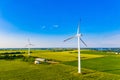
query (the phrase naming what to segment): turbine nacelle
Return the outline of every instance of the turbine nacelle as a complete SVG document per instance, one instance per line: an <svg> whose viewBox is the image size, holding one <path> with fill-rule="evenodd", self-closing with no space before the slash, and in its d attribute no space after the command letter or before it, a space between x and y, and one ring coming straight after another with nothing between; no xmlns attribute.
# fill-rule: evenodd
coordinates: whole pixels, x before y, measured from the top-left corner
<svg viewBox="0 0 120 80"><path fill-rule="evenodd" d="M30 56L30 52L31 46L35 46L30 42L30 39L28 39L28 44L25 46L28 47L28 56Z"/></svg>
<svg viewBox="0 0 120 80"><path fill-rule="evenodd" d="M76 37L81 37L83 35L81 34L76 34Z"/></svg>

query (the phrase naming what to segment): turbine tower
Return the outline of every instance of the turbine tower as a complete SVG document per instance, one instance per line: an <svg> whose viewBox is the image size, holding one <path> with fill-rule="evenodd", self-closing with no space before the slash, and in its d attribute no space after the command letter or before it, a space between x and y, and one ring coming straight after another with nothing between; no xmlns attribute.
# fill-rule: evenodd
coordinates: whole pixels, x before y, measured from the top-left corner
<svg viewBox="0 0 120 80"><path fill-rule="evenodd" d="M33 46L33 44L31 44L30 39L28 39L28 44L26 45L28 48L28 56L30 56L30 52L31 46Z"/></svg>
<svg viewBox="0 0 120 80"><path fill-rule="evenodd" d="M80 32L80 25L78 25L77 34L76 35L69 38L63 41L65 42L69 40L77 37L78 43L78 73L81 73L81 63L80 50L80 40L87 48L87 46L83 40L81 38L82 34Z"/></svg>

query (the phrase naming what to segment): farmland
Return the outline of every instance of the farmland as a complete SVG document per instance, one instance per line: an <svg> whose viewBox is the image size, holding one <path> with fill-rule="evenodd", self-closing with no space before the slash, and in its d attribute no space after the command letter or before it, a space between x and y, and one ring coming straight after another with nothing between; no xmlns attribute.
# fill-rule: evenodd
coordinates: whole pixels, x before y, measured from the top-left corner
<svg viewBox="0 0 120 80"><path fill-rule="evenodd" d="M82 50L81 52L81 56L82 74L78 74L77 71L77 57L78 55L76 50L64 51L65 50L61 51L43 50L32 50L31 56L36 57L44 58L50 60L60 63L54 64L43 63L35 65L34 62L30 61L31 62L24 61L23 58L19 57L14 59L0 59L0 80L119 80L120 78L120 56L119 54L117 55L111 52L107 52L88 50ZM27 52L27 50L24 50L20 51L25 53L20 54L9 54L12 55L22 55L26 57L28 57ZM11 51L2 51L1 49L0 54L6 52L4 53L9 52ZM16 51L12 51L10 52L14 52Z"/></svg>

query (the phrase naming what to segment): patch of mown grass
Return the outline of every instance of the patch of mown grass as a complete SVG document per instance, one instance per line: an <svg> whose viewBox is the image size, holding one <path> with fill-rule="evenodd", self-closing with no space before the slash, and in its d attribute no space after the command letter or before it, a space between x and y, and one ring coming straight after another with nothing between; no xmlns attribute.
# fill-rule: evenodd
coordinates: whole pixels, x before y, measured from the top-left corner
<svg viewBox="0 0 120 80"><path fill-rule="evenodd" d="M84 68L96 70L98 71L111 73L116 74L120 74L120 62L119 64L120 60L120 57L112 56L104 56L106 57L95 58L82 60L81 62L82 68ZM78 67L76 66L78 66L78 62L76 59L75 61L71 61L63 62L63 64L74 66Z"/></svg>
<svg viewBox="0 0 120 80"><path fill-rule="evenodd" d="M84 54L88 54L101 55L115 55L115 53L113 52L107 52L101 51L89 50L81 50L81 53Z"/></svg>
<svg viewBox="0 0 120 80"><path fill-rule="evenodd" d="M84 53L80 54L82 59L82 60L87 59L97 58L104 57L104 55L100 55L90 54L82 54Z"/></svg>
<svg viewBox="0 0 120 80"><path fill-rule="evenodd" d="M102 58L95 58L86 60L82 60L82 67L95 70L99 71L112 73L116 74L120 74L120 57L112 56L106 56Z"/></svg>

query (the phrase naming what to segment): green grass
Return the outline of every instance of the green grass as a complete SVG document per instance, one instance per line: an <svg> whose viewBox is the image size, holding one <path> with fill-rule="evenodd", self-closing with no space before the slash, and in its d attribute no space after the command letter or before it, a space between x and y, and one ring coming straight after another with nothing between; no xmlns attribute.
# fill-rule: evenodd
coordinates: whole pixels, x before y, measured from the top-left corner
<svg viewBox="0 0 120 80"><path fill-rule="evenodd" d="M101 51L89 50L81 50L81 53L84 54L89 54L102 55L114 55L114 52L105 52Z"/></svg>
<svg viewBox="0 0 120 80"><path fill-rule="evenodd" d="M83 60L82 62L82 66L85 68L96 70L104 72L107 72L116 74L120 74L120 57L112 56L105 56L107 57L100 58L96 58L87 60ZM87 65L88 63L89 65L90 66Z"/></svg>
<svg viewBox="0 0 120 80"><path fill-rule="evenodd" d="M70 66L67 67L71 69L69 70L61 70L66 68L66 66L62 65L47 65L43 64L39 65L30 64L23 62L19 61L21 62L17 61L16 63L16 61L12 61L9 63L9 61L4 61L3 60L4 64L8 64L9 65L4 65L7 67L3 67L4 68L0 71L3 73L0 73L0 78L6 80L52 80L52 79L56 80L58 79L56 78L61 78L57 80L61 80L60 79L64 78L64 76L68 76L70 74L66 74L66 75L64 73L68 72L73 68L68 67ZM1 67L3 66L0 66Z"/></svg>
<svg viewBox="0 0 120 80"><path fill-rule="evenodd" d="M21 59L9 60L0 60L0 80L120 80L120 55L115 55L112 53L101 52L95 51L88 51L90 50L84 51L86 50L81 51L81 55L82 61L81 60L82 70L82 74L78 74L77 71L77 54L76 50L74 51L73 51L53 52L48 50L35 50L37 51L32 51L31 55L33 56L40 57L48 59L50 59L55 60L60 62L57 64L47 64L43 63L38 65L32 64L34 63L25 62ZM23 55L27 56L27 53Z"/></svg>
<svg viewBox="0 0 120 80"><path fill-rule="evenodd" d="M23 62L22 62L19 60L11 61L1 60L0 63L1 61L2 66L0 66L1 70L0 68L0 80L89 80L87 79L92 80L116 80L120 79L120 76L118 75L111 74L107 73L100 72L87 69L82 68L82 70L83 74L77 74L77 67L70 66L62 64L44 64L36 65Z"/></svg>

